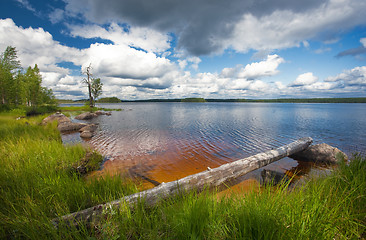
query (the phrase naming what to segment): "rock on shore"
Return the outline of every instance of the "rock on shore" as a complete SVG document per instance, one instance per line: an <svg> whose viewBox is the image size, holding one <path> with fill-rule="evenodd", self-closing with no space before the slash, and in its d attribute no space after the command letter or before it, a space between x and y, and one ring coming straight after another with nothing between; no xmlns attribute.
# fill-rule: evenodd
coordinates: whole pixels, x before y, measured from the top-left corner
<svg viewBox="0 0 366 240"><path fill-rule="evenodd" d="M71 122L71 119L67 117L63 114L59 112L56 113L51 115L42 120L42 124L45 125L51 122L55 121L59 122L57 123L59 124L67 122Z"/></svg>
<svg viewBox="0 0 366 240"><path fill-rule="evenodd" d="M97 111L93 113L91 112L86 112L79 115L75 117L75 119L82 120L89 120L101 115L106 115L110 116L112 114L109 112L98 111L100 110Z"/></svg>
<svg viewBox="0 0 366 240"><path fill-rule="evenodd" d="M72 122L70 118L67 117L63 114L58 112L49 116L44 119L43 118L42 124L45 125L51 122L56 121L58 122L58 130L62 133L64 133L76 131L80 131L80 137L85 138L91 138L98 127L98 125L94 124L79 123L73 122ZM97 114L93 113L83 113L78 116L82 115L83 116L76 119L92 119L89 117L94 117L98 116Z"/></svg>
<svg viewBox="0 0 366 240"><path fill-rule="evenodd" d="M338 162L339 160L343 158L346 160L348 159L347 155L343 152L337 148L331 146L325 143L321 143L323 144L319 144L313 145L302 151L292 155L289 157L296 159L296 160L307 161L322 163L334 164Z"/></svg>
<svg viewBox="0 0 366 240"><path fill-rule="evenodd" d="M89 120L94 118L98 116L96 113L86 112L84 113L83 113L75 117L75 119L82 120Z"/></svg>
<svg viewBox="0 0 366 240"><path fill-rule="evenodd" d="M63 114L58 112L58 113L53 114L43 119L42 124L47 124L51 122L56 121L58 122L58 130L63 133L67 132L76 131L88 125L84 123L76 123L72 122L70 118L67 117Z"/></svg>
<svg viewBox="0 0 366 240"><path fill-rule="evenodd" d="M80 135L80 137L85 138L90 138L94 136L94 132L97 130L98 126L99 125L94 124L90 124L80 129L79 132L81 132Z"/></svg>

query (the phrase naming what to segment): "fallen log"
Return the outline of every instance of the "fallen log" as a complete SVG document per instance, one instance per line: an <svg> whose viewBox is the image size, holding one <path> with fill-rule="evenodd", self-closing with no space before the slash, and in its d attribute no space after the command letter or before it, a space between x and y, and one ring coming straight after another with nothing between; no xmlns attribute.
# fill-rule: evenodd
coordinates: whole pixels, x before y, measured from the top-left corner
<svg viewBox="0 0 366 240"><path fill-rule="evenodd" d="M122 198L105 204L101 204L90 208L54 219L52 222L56 228L62 221L64 224L77 226L81 223L90 223L100 218L109 208L117 208L121 206L126 206L133 207L137 202L142 200L146 206L154 206L157 202L185 192L194 190L200 192L206 189L211 189L217 187L249 172L267 165L271 163L305 149L312 143L312 138L308 137L306 138L302 138L287 145L262 153L233 162L225 164L213 169L208 168L208 170L192 175L183 178L175 181L160 184L159 186L131 195Z"/></svg>

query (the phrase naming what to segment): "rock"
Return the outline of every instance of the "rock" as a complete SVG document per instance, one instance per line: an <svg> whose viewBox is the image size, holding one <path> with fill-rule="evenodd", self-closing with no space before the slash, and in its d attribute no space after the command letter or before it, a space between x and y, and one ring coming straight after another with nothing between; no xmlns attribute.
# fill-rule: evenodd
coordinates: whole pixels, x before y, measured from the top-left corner
<svg viewBox="0 0 366 240"><path fill-rule="evenodd" d="M101 115L105 115L105 112L103 112L99 110L94 113L99 116Z"/></svg>
<svg viewBox="0 0 366 240"><path fill-rule="evenodd" d="M81 165L76 168L76 172L80 175L85 175L87 173L87 169L86 166Z"/></svg>
<svg viewBox="0 0 366 240"><path fill-rule="evenodd" d="M84 127L79 130L81 132L87 131L94 132L98 127L98 125L94 124L90 124Z"/></svg>
<svg viewBox="0 0 366 240"><path fill-rule="evenodd" d="M89 138L93 137L94 133L90 131L84 131L80 133L80 137L85 138Z"/></svg>
<svg viewBox="0 0 366 240"><path fill-rule="evenodd" d="M95 114L99 115L97 116L104 115L110 116L112 114L110 112L106 112L98 110L98 111L95 112Z"/></svg>
<svg viewBox="0 0 366 240"><path fill-rule="evenodd" d="M58 129L60 132L64 132L77 131L86 126L88 125L84 123L65 122L62 123L58 125Z"/></svg>
<svg viewBox="0 0 366 240"><path fill-rule="evenodd" d="M94 113L88 112L84 112L86 113L83 113L75 117L75 119L82 120L87 120L97 117L98 115Z"/></svg>
<svg viewBox="0 0 366 240"><path fill-rule="evenodd" d="M59 124L67 122L71 122L71 119L65 116L64 114L58 112L56 113L51 115L42 120L42 124L45 125L51 122L55 121L59 122L57 123Z"/></svg>
<svg viewBox="0 0 366 240"><path fill-rule="evenodd" d="M281 183L281 181L287 182L290 180L288 176L284 173L279 172L271 170L263 169L261 172L261 184L271 184L274 186L280 183Z"/></svg>
<svg viewBox="0 0 366 240"><path fill-rule="evenodd" d="M302 151L289 156L297 160L314 162L323 163L336 164L340 159L344 158L346 160L348 159L347 155L337 148L331 146L325 143L313 145Z"/></svg>

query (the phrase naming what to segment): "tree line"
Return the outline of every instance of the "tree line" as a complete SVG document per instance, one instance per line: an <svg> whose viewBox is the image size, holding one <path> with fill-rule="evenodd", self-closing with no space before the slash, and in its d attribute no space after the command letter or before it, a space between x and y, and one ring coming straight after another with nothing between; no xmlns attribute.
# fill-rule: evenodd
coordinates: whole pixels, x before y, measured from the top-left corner
<svg viewBox="0 0 366 240"><path fill-rule="evenodd" d="M33 68L30 65L26 70L22 69L20 62L17 55L17 51L15 47L9 46L0 54L0 110L6 110L23 107L28 107L35 109L38 107L46 105L52 105L57 104L52 90L42 86L42 77L36 63Z"/></svg>

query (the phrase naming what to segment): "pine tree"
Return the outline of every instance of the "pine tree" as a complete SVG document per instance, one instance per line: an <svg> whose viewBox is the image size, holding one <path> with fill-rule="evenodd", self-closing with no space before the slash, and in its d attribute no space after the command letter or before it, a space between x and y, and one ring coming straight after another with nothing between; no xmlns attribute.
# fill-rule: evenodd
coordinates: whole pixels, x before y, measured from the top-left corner
<svg viewBox="0 0 366 240"><path fill-rule="evenodd" d="M16 104L16 99L15 95L17 91L16 90L16 84L14 83L14 79L16 76L17 70L20 69L20 61L18 60L16 48L14 47L8 46L5 51L1 54L0 59L0 98L1 104L6 105L12 105Z"/></svg>

